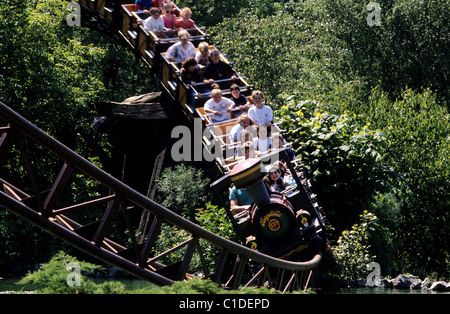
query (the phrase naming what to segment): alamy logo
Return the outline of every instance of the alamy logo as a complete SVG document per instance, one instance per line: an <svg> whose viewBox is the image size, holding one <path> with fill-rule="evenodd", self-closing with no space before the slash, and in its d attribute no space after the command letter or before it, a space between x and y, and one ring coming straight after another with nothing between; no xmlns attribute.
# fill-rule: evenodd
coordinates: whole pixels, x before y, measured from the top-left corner
<svg viewBox="0 0 450 314"><path fill-rule="evenodd" d="M71 12L69 14L67 17L66 21L69 26L81 26L81 7L79 3L74 2L70 2L67 6L67 10Z"/></svg>
<svg viewBox="0 0 450 314"><path fill-rule="evenodd" d="M375 2L371 2L366 6L366 10L369 11L371 11L371 13L369 13L366 20L368 25L372 27L373 26L381 26L381 7L379 3Z"/></svg>
<svg viewBox="0 0 450 314"><path fill-rule="evenodd" d="M67 264L66 265L66 270L70 271L69 275L66 278L67 285L71 287L76 286L81 286L81 268L79 263L75 262L71 262Z"/></svg>
<svg viewBox="0 0 450 314"><path fill-rule="evenodd" d="M368 264L367 265L367 269L372 272L370 272L366 279L367 281L366 285L370 287L372 287L379 284L381 277L381 271L380 264L376 262L372 262Z"/></svg>

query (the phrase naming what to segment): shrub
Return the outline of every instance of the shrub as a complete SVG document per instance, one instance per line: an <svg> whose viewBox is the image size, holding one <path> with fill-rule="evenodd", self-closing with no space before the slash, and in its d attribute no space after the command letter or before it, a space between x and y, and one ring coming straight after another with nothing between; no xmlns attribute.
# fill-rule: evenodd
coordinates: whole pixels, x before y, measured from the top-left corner
<svg viewBox="0 0 450 314"><path fill-rule="evenodd" d="M42 265L38 271L26 275L18 284L30 284L36 287L36 292L46 294L113 294L124 293L125 289L124 285L118 282L105 282L101 284L95 283L87 278L87 275L92 275L102 270L102 267L94 264L79 261L75 258L60 251L47 263ZM80 265L81 274L80 275L80 285L68 285L68 278L71 274L71 270L68 270L69 263L76 263Z"/></svg>
<svg viewBox="0 0 450 314"><path fill-rule="evenodd" d="M382 157L378 150L386 144L385 136L379 131L373 131L368 126L360 127L356 117L346 113L339 115L329 114L319 103L307 101L300 101L294 98L286 98L285 103L277 113L282 123L282 128L288 130L288 138L292 143L297 155L301 157L302 162L310 177L313 189L318 195L319 202L324 209L330 221L339 231L352 225L357 219L359 214L370 205L376 192L382 190L387 186L390 172L382 169L381 164Z"/></svg>
<svg viewBox="0 0 450 314"><path fill-rule="evenodd" d="M202 206L207 198L207 193L206 186L208 182L208 179L204 177L202 170L196 168L183 163L181 163L172 168L168 168L164 169L158 182L157 190L160 194L157 196L157 200L164 206L188 219L194 222L195 216L195 209Z"/></svg>
<svg viewBox="0 0 450 314"><path fill-rule="evenodd" d="M372 261L375 257L370 255L369 250L369 234L377 220L376 216L366 211L360 216L360 222L352 226L351 230L344 230L338 240L336 245L332 247L332 254L335 262L338 268L338 271L335 275L340 279L345 279L349 280L353 279L364 278L367 274L367 270L366 265Z"/></svg>

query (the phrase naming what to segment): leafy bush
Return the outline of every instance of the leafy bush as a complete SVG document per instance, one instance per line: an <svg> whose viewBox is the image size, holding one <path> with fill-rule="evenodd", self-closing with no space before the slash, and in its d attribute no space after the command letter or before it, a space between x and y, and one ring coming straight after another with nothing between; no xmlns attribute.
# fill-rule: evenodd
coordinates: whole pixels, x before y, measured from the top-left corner
<svg viewBox="0 0 450 314"><path fill-rule="evenodd" d="M157 189L160 194L157 196L157 200L164 206L192 221L195 219L195 210L203 205L207 198L207 193L206 186L210 179L204 177L203 172L201 170L183 163L181 163L172 168L165 168L162 173L158 183Z"/></svg>
<svg viewBox="0 0 450 314"><path fill-rule="evenodd" d="M115 294L124 293L125 289L124 285L118 282L106 282L99 284L87 279L87 275L93 275L97 272L101 271L102 267L90 263L79 261L75 258L60 251L47 263L42 265L40 269L34 273L30 273L21 280L19 284L33 285L36 289L36 293L49 294ZM80 278L80 285L69 285L67 282L71 272L68 268L70 263L78 263L81 271Z"/></svg>
<svg viewBox="0 0 450 314"><path fill-rule="evenodd" d="M347 228L353 224L363 210L368 208L376 192L384 189L388 183L388 177L389 171L384 171L381 167L382 155L378 152L387 142L382 132L371 130L368 126L360 127L355 117L347 113L340 115L331 114L324 110L322 106L316 102L300 101L294 98L287 98L285 103L277 113L282 124L282 128L288 130L288 137L310 176L314 191L318 194L318 200L323 207L331 223L339 230Z"/></svg>
<svg viewBox="0 0 450 314"><path fill-rule="evenodd" d="M407 89L398 100L392 103L388 100L388 96L378 91L374 91L368 107L366 119L375 126L382 129L390 144L382 148L381 153L385 156L384 160L386 167L393 167L402 177L404 181L399 194L402 200L400 208L400 217L398 227L394 230L398 240L402 245L401 252L403 263L409 265L413 273L426 275L427 270L434 269L441 275L448 274L450 270L449 255L449 241L450 199L448 191L450 190L450 136L449 114L447 109L439 104L434 93L429 90L418 93Z"/></svg>
<svg viewBox="0 0 450 314"><path fill-rule="evenodd" d="M320 20L316 4L308 1L297 2L275 3L270 14L261 16L254 7L243 8L238 15L224 19L223 23L209 29L212 35L214 43L235 63L235 67L244 74L250 77L250 82L254 82L256 88L264 91L268 99L274 99L283 91L314 97L318 95L332 92L336 84L340 84L343 71L337 71L349 56L340 42L329 36L328 24Z"/></svg>
<svg viewBox="0 0 450 314"><path fill-rule="evenodd" d="M332 253L335 262L338 268L338 271L335 275L340 279L353 279L364 278L367 273L366 265L372 261L375 257L370 255L369 250L369 234L377 220L376 216L366 211L365 210L361 216L360 214L360 222L352 226L351 230L344 230L338 240L337 245L332 247Z"/></svg>

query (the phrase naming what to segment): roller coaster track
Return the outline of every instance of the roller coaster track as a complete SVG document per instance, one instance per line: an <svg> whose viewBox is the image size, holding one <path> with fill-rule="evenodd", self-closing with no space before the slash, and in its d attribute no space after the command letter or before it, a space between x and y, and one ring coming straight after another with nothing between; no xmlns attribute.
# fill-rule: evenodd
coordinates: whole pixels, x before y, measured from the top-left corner
<svg viewBox="0 0 450 314"><path fill-rule="evenodd" d="M20 188L6 181L2 173L0 177L0 206L14 213L40 228L106 263L113 265L135 276L160 285L170 285L177 281L189 278L189 268L195 259L201 263L204 275L227 288L237 288L252 285L260 286L267 282L276 289L287 291L309 288L313 282L316 269L322 258L321 250L306 262L294 262L272 257L246 247L217 235L180 216L136 191L77 154L50 136L4 104L0 102L0 160L13 160L18 174L13 180L20 183ZM163 225L169 227L174 232L181 229L188 235L181 243L164 252L157 251L156 247ZM66 191L87 181L95 185L100 193L90 196L90 200L81 202L64 196ZM152 217L151 226L143 241L139 241L133 221L134 213L148 211ZM53 177L47 172L46 177L54 178L45 186L33 170L33 158L44 158L50 162L49 169L56 169ZM215 246L220 253L212 271L205 265L203 247L205 243ZM104 12L104 1L81 1L85 7L94 13ZM32 156L27 148L37 149L42 152L42 156ZM175 262L166 263L167 257L176 254ZM123 241L123 234L128 234L128 239Z"/></svg>

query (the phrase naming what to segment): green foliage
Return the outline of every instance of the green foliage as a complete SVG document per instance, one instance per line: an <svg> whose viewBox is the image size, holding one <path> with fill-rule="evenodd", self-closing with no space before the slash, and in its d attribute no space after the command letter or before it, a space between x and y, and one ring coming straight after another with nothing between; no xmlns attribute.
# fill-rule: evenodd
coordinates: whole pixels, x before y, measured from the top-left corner
<svg viewBox="0 0 450 314"><path fill-rule="evenodd" d="M420 94L407 89L400 99L394 102L390 102L385 94L375 90L369 104L366 119L375 126L381 128L391 144L383 148L382 153L386 156L384 160L388 167L393 167L404 179L408 187L403 187L401 192L402 202L400 207L401 217L395 233L403 244L402 255L404 262L414 268L415 273L421 273L425 274L427 269L436 269L440 275L448 274L450 266L448 262L449 249L448 235L450 231L449 224L450 192L450 137L449 113L447 109L439 105L433 93L429 89Z"/></svg>
<svg viewBox="0 0 450 314"><path fill-rule="evenodd" d="M338 269L337 273L335 275L340 279L350 279L365 278L367 271L366 265L371 262L375 258L369 254L369 234L371 230L374 230L373 225L376 224L377 218L376 216L366 211L365 210L361 216L360 214L360 223L352 226L351 230L344 230L338 240L336 245L332 247L332 254Z"/></svg>
<svg viewBox="0 0 450 314"><path fill-rule="evenodd" d="M313 187L317 192L319 201L327 213L331 223L339 230L347 228L353 224L363 209L367 208L371 202L376 191L384 189L388 182L387 172L381 169L380 164L382 158L378 150L387 144L382 132L372 130L367 126L360 127L355 117L347 113L340 115L331 114L323 109L318 103L306 101L299 101L294 98L287 98L285 103L277 113L282 124L282 128L288 130L288 136L291 140L297 155L301 157L303 163L310 176Z"/></svg>
<svg viewBox="0 0 450 314"><path fill-rule="evenodd" d="M96 101L110 100L121 101L132 93L143 93L156 86L146 67L136 62L132 54L109 38L84 27L69 27L66 22L68 2L56 0L9 0L0 2L0 100L46 132L84 157L98 164L109 157L109 145L105 136L96 132L91 123L96 115L93 105ZM4 214L0 220L0 241L2 248L0 252L0 270L12 265L31 264L46 260L55 252L49 242L61 244L50 237L11 215ZM31 161L35 177L39 179L39 187L42 191L50 188L53 181L61 166L61 161L38 146L25 142L28 156ZM24 168L19 152L15 149L1 165L2 178L20 187L28 185L29 180ZM81 202L96 192L96 185L81 175L76 175L66 194L68 200L77 198ZM34 191L24 191L34 195Z"/></svg>
<svg viewBox="0 0 450 314"><path fill-rule="evenodd" d="M90 263L79 261L75 258L60 251L47 263L42 265L40 269L34 273L30 273L21 280L19 284L35 286L37 293L48 294L115 294L124 293L125 289L124 285L118 282L106 282L99 284L87 279L87 275L92 275L102 270L101 266L95 265ZM78 263L81 271L80 281L80 285L68 285L67 278L72 274L68 263Z"/></svg>
<svg viewBox="0 0 450 314"><path fill-rule="evenodd" d="M269 98L276 98L283 91L311 96L332 91L334 85L340 83L340 78L336 75L335 68L341 63L337 60L332 65L329 61L331 56L338 59L345 59L347 55L339 42L328 36L326 25L316 23L314 17L317 13L313 4L307 2L290 2L274 6L272 14L262 17L255 13L253 8L243 8L237 16L225 19L224 22L210 29L215 43L235 63L235 67L249 77L257 89L263 90Z"/></svg>
<svg viewBox="0 0 450 314"><path fill-rule="evenodd" d="M206 229L220 236L232 240L237 240L232 224L230 220L227 216L225 208L220 208L219 209L217 205L213 205L208 202L205 209L200 210L197 214L196 220Z"/></svg>
<svg viewBox="0 0 450 314"><path fill-rule="evenodd" d="M186 164L182 163L177 165L173 168L168 168L164 169L158 182L157 188L159 193L157 200L164 206L192 221L195 219L195 210L203 205L207 198L206 186L208 182L208 178L205 178L202 171Z"/></svg>
<svg viewBox="0 0 450 314"><path fill-rule="evenodd" d="M447 18L450 7L450 1L428 0L409 1L405 0L391 0L379 1L381 8L381 26L368 26L366 19L370 12L365 9L369 2L363 2L356 0L320 0L318 4L326 14L335 36L345 42L352 56L350 60L350 66L354 72L369 82L371 86L378 86L384 91L390 94L392 99L400 95L406 86L418 91L425 87L433 88L443 101L447 102L450 96L449 72L450 66L448 55L450 25Z"/></svg>
<svg viewBox="0 0 450 314"><path fill-rule="evenodd" d="M230 240L238 242L239 240L234 230L232 223L226 213L226 210L210 203L206 203L206 208L199 211L196 218L200 226L220 236ZM214 270L217 262L217 256L219 256L220 248L205 241L200 243L203 251L203 256L211 274Z"/></svg>

